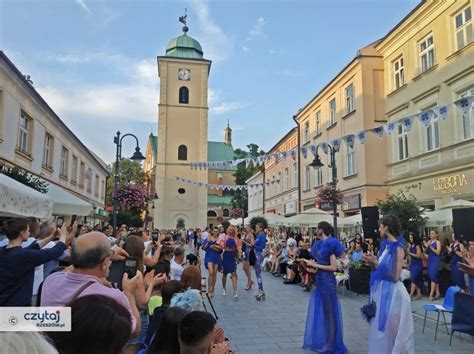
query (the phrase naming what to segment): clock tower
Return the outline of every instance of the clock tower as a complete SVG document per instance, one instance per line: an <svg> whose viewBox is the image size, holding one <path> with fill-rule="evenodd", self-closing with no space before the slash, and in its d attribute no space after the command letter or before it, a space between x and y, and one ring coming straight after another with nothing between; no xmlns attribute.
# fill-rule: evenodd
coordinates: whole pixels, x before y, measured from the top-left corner
<svg viewBox="0 0 474 354"><path fill-rule="evenodd" d="M191 170L189 163L195 161L207 161L208 153L208 78L212 61L203 58L203 52L200 43L188 35L188 28L185 24L183 34L171 40L167 46L165 55L157 57L160 91L158 121L158 142L156 166L156 189L159 199L155 202L154 225L159 228L172 229L178 227L205 227L207 222L207 189L192 185L185 185L176 183L176 177L181 177L206 184L208 180L208 170Z"/></svg>

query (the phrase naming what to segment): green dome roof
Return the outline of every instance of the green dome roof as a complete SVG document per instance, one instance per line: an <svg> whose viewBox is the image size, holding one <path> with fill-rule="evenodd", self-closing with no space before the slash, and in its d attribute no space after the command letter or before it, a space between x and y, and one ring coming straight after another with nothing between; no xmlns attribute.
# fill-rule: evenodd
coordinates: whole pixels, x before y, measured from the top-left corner
<svg viewBox="0 0 474 354"><path fill-rule="evenodd" d="M200 44L198 41L187 35L188 28L185 25L183 28L183 35L177 37L172 39L168 44L166 51L166 56L170 57L190 59L203 59L203 52Z"/></svg>

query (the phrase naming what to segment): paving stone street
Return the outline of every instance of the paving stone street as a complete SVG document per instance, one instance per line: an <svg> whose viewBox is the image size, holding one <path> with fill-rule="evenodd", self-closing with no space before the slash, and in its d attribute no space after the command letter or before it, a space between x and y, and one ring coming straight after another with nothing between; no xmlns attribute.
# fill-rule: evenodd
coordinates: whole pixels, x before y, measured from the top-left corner
<svg viewBox="0 0 474 354"><path fill-rule="evenodd" d="M308 302L311 293L303 292L301 287L283 284L281 278L276 278L267 272L263 273L266 300L261 302L256 301L254 296L257 290L245 291L245 277L239 264L239 299L233 299L230 280L227 285L227 296L222 296L221 274L218 275L215 297L212 301L219 318L218 322L225 330L225 334L232 341L233 349L242 354L284 353L288 354L299 353L312 353L301 349ZM434 341L435 317L427 322L425 334L422 334L423 318L424 314L423 306L428 300L423 300L412 302L415 330L416 354L424 354L473 353L474 344L473 339L463 334L461 341L457 334L453 339L452 347L449 346L449 337L446 333L445 327L439 326L437 341ZM339 290L339 295L343 312L344 332L344 340L349 352L358 354L367 353L368 324L364 321L360 313L360 307L367 302L367 297L346 291L342 295L342 286ZM207 308L210 312L210 304L206 301ZM451 318L447 317L448 323Z"/></svg>

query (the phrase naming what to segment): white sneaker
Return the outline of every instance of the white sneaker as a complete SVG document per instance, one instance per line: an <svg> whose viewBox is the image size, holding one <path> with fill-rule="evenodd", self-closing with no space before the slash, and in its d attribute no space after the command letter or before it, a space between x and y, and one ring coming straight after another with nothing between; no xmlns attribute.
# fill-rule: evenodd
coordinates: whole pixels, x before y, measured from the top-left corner
<svg viewBox="0 0 474 354"><path fill-rule="evenodd" d="M234 298L238 298L238 293L234 293Z"/></svg>
<svg viewBox="0 0 474 354"><path fill-rule="evenodd" d="M223 290L223 296L224 296L228 295L226 294L226 290Z"/></svg>

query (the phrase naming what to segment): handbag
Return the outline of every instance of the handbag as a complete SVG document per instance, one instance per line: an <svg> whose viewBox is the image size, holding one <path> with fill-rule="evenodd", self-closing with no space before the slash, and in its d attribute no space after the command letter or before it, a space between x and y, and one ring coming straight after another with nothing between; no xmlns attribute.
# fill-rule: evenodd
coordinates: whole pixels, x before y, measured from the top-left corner
<svg viewBox="0 0 474 354"><path fill-rule="evenodd" d="M369 301L369 303L363 306L362 305L361 312L363 316L367 321L368 323L376 314L376 305L375 301Z"/></svg>

